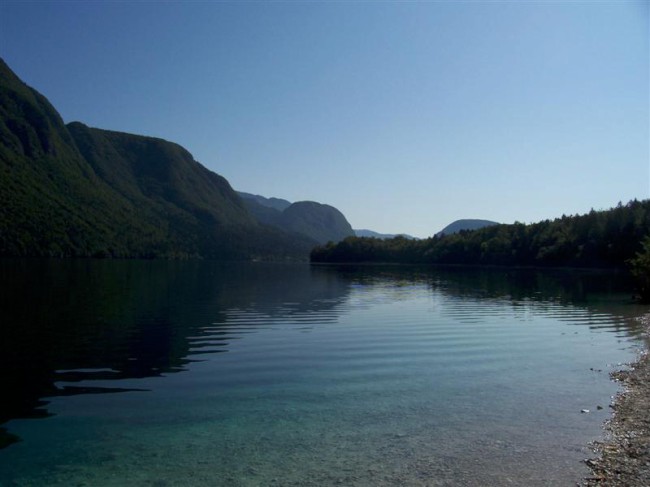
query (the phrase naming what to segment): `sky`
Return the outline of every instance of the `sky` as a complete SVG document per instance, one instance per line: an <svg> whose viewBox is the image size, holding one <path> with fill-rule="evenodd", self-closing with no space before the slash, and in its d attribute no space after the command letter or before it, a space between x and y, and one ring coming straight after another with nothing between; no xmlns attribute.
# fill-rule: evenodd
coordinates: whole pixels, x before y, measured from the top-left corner
<svg viewBox="0 0 650 487"><path fill-rule="evenodd" d="M477 1L385 2L35 1L1 0L0 5L0 55L23 80L48 98L66 122L79 121L94 127L159 137L182 144L203 165L226 178L236 190L295 201L312 200L338 207L354 228L427 237L460 218L481 218L506 223L528 223L613 207L620 201L650 198L650 10L648 1Z"/></svg>

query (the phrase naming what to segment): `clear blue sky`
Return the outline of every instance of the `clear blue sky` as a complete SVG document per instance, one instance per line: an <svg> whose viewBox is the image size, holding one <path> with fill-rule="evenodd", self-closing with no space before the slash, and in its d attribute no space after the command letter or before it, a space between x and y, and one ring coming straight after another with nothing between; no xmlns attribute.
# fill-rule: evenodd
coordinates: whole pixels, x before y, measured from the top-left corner
<svg viewBox="0 0 650 487"><path fill-rule="evenodd" d="M506 222L528 222L611 207L622 201L650 198L649 6L647 1L445 2L269 2L33 2L2 0L0 7L0 55L21 78L49 98L66 122L78 120L91 126L160 137L180 143L202 164L227 178L235 189L294 201L313 200L339 207L354 227L426 237L458 218L483 218Z"/></svg>

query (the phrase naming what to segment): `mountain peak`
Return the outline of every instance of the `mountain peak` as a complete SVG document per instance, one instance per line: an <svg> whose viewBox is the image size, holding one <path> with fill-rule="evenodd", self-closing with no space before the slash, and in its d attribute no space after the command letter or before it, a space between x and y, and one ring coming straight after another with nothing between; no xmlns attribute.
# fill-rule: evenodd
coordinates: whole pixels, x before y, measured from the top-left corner
<svg viewBox="0 0 650 487"><path fill-rule="evenodd" d="M476 230L485 227L499 224L500 223L488 220L478 219L460 219L451 223L444 228L439 232L435 235L438 236L448 235L452 234L467 230Z"/></svg>

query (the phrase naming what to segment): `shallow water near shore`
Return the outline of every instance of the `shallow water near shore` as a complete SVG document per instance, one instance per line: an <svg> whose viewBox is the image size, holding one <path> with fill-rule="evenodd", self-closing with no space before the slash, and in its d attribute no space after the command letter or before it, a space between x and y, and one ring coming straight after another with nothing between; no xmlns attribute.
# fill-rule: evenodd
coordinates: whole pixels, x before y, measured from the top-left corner
<svg viewBox="0 0 650 487"><path fill-rule="evenodd" d="M589 472L581 461L591 455L587 443L600 437L616 387L608 373L632 359L641 342L639 324L633 318L644 310L629 303L629 284L623 275L589 271L474 270L253 264L229 265L207 262L1 261L1 374L3 381L2 427L19 440L0 451L0 486L44 486L361 485L573 485Z"/></svg>

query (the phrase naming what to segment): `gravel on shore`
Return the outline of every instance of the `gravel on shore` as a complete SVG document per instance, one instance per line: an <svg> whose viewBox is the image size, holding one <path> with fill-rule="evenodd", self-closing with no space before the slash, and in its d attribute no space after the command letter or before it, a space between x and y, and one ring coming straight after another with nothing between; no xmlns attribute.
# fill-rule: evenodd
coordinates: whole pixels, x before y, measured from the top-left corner
<svg viewBox="0 0 650 487"><path fill-rule="evenodd" d="M606 425L607 437L604 441L594 443L594 450L600 457L586 460L593 474L585 480L582 485L588 487L615 487L650 486L650 354L647 349L628 370L618 371L612 374L613 379L622 382L624 389L614 400L612 417ZM650 332L650 313L640 318L646 330L646 337Z"/></svg>

